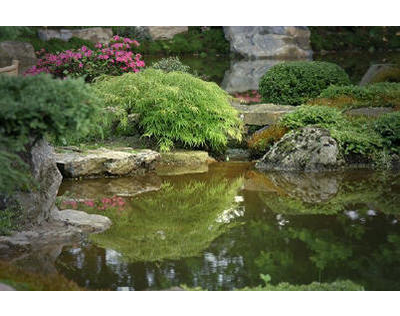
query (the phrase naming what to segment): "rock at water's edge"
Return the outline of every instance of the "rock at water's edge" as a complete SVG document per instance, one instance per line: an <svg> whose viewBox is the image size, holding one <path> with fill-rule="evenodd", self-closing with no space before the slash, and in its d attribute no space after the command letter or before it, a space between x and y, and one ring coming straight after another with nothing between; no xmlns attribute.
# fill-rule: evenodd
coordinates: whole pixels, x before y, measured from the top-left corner
<svg viewBox="0 0 400 316"><path fill-rule="evenodd" d="M330 135L328 130L316 127L305 127L298 130L287 133L284 137L273 146L256 165L256 169L265 170L304 171L312 171L335 170L342 166L343 162L339 154L339 149L336 141Z"/></svg>

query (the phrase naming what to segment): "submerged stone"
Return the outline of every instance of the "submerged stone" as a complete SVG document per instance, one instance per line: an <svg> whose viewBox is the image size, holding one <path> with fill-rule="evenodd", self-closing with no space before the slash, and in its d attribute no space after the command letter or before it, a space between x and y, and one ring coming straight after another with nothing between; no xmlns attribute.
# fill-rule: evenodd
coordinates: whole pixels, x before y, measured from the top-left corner
<svg viewBox="0 0 400 316"><path fill-rule="evenodd" d="M273 146L256 165L256 169L265 170L306 171L312 171L335 170L342 166L343 162L339 154L339 150L337 142L330 136L330 132L326 129L315 127L305 127L298 130L287 133L282 139L273 145Z"/></svg>

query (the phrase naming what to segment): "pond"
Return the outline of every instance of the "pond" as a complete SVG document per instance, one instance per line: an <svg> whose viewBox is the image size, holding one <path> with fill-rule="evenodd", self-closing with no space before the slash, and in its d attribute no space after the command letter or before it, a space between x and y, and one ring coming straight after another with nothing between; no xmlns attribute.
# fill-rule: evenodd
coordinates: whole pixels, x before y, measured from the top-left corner
<svg viewBox="0 0 400 316"><path fill-rule="evenodd" d="M340 279L348 279L364 286L366 290L400 290L400 174L359 171L327 173L261 173L255 170L251 163L227 162L211 164L205 173L169 176L150 175L132 178L64 181L58 194L65 198L80 201L78 208L110 216L114 225L103 234L91 235L86 242L65 246L55 261L56 270L85 288L92 289L131 290L160 290L182 285L212 290L227 290L263 284L259 274L269 274L273 283L307 284L314 281L331 282ZM119 198L111 198L120 191ZM119 201L111 207L112 200Z"/></svg>

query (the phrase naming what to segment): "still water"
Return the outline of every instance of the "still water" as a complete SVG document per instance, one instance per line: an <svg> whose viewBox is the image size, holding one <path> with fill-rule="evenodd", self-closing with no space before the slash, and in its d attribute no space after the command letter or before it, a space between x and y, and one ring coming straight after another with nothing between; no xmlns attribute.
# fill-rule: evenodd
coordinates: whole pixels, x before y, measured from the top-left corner
<svg viewBox="0 0 400 316"><path fill-rule="evenodd" d="M71 198L78 202L78 209L110 216L114 225L104 233L90 236L86 242L64 246L55 263L56 270L87 289L136 290L160 290L184 284L191 287L200 287L210 290L227 290L263 284L259 274L270 274L273 285L284 281L294 284L307 284L314 281L332 282L338 279L349 279L364 286L366 290L400 290L400 175L359 171L355 172L310 174L300 173L262 173L255 171L251 163L217 163L210 165L208 172L187 175L165 176L154 175L124 179L108 179L73 181L64 181L59 193L68 202ZM120 197L112 199L120 191Z"/></svg>

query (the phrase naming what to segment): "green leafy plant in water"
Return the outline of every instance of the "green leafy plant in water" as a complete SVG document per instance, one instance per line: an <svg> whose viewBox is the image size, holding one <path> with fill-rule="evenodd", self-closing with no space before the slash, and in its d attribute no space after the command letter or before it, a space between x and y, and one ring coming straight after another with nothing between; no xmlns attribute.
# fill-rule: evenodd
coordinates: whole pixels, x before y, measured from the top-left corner
<svg viewBox="0 0 400 316"><path fill-rule="evenodd" d="M209 246L212 241L236 224L228 215L234 210L236 205L234 198L243 182L242 177L229 182L223 179L215 179L211 182L191 181L182 186L164 183L161 191L140 196L131 201L121 213L111 209L104 210L104 215L108 216L114 224L104 233L90 236L92 240L101 247L114 249L122 254L124 259L130 262L145 261L160 261L164 259L176 259L198 255Z"/></svg>
<svg viewBox="0 0 400 316"><path fill-rule="evenodd" d="M102 77L94 85L98 92L104 99L106 106L121 109L119 119L119 130L129 133L128 115L132 113L140 113L140 119L139 124L145 137L149 137L158 141L159 146L161 151L168 151L176 145L192 148L207 148L217 151L223 150L227 144L228 138L241 140L241 122L237 115L237 111L231 107L228 100L229 96L214 83L204 81L186 73L176 72L166 73L160 70L148 69L139 73L122 75L117 77Z"/></svg>

